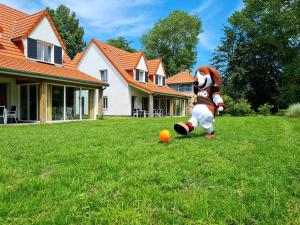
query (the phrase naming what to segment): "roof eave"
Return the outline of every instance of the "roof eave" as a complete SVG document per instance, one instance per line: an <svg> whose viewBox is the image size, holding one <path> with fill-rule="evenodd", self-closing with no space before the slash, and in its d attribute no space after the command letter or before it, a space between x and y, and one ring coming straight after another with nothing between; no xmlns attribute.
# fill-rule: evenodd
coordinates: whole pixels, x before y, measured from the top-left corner
<svg viewBox="0 0 300 225"><path fill-rule="evenodd" d="M79 79L73 78L60 77L55 75L48 74L44 74L31 72L19 70L10 69L2 67L0 67L0 73L10 75L20 76L33 78L42 79L46 79L58 81L63 81L73 83L82 84L99 87L100 86L104 86L108 87L110 85L107 83L103 83L91 81L87 81Z"/></svg>

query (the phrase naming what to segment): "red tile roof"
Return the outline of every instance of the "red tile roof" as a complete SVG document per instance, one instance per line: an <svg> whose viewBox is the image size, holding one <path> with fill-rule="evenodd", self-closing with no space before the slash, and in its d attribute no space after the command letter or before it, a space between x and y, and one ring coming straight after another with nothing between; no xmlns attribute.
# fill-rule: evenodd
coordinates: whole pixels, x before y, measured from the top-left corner
<svg viewBox="0 0 300 225"><path fill-rule="evenodd" d="M82 80L84 82L103 84L104 83L78 70L70 58L64 52L63 61L63 66L57 66L49 64L37 62L27 59L24 55L22 43L20 41L16 42L12 41L11 38L27 37L33 29L37 26L41 19L46 16L58 38L63 43L48 13L44 11L31 15L25 13L4 5L0 3L0 26L3 27L4 31L1 38L0 51L0 69L5 70L21 72L23 71L34 74L39 74L42 78L44 74L47 77L60 77L64 79Z"/></svg>
<svg viewBox="0 0 300 225"><path fill-rule="evenodd" d="M2 32L4 31L1 25L0 27L0 33L4 33Z"/></svg>
<svg viewBox="0 0 300 225"><path fill-rule="evenodd" d="M80 51L82 52L77 53L73 59L74 60L72 60L74 65L77 66L80 60L84 53L84 51Z"/></svg>
<svg viewBox="0 0 300 225"><path fill-rule="evenodd" d="M26 72L31 74L42 75L40 74L47 76L55 78L55 77L59 78L63 78L80 81L80 80L95 83L101 84L102 82L95 78L84 73L79 71L78 69L74 69L56 66L51 65L49 64L45 64L29 60L22 58L13 57L13 56L4 55L0 53L0 70L10 70L18 72Z"/></svg>
<svg viewBox="0 0 300 225"><path fill-rule="evenodd" d="M125 70L131 70L137 68L138 64L139 63L141 59L144 54L143 52L135 52L133 53L127 54L123 54L120 58L119 60Z"/></svg>
<svg viewBox="0 0 300 225"><path fill-rule="evenodd" d="M148 71L150 75L155 75L158 69L161 62L162 62L161 59L154 59L152 60L147 60L147 64L149 71Z"/></svg>
<svg viewBox="0 0 300 225"><path fill-rule="evenodd" d="M194 77L191 73L184 71L185 72L181 72L168 78L166 81L167 84L171 84L186 83L193 83L194 81Z"/></svg>
<svg viewBox="0 0 300 225"><path fill-rule="evenodd" d="M168 95L180 97L189 97L186 95L178 92L174 90L167 86L162 87L154 85L153 83L150 79L148 83L142 83L137 81L127 72L127 68L132 67L132 65L138 60L136 60L141 53L130 53L126 51L117 48L96 40L92 39L91 43L95 43L95 44L99 49L106 57L112 64L117 70L120 74L130 85L149 93L156 94ZM124 58L129 59L130 63L125 62ZM132 59L129 58L132 57Z"/></svg>

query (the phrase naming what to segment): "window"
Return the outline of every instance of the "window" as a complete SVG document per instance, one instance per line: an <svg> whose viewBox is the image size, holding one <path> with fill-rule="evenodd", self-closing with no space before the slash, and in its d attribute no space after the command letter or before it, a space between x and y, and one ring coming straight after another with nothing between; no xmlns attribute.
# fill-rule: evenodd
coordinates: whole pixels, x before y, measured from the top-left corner
<svg viewBox="0 0 300 225"><path fill-rule="evenodd" d="M140 70L139 73L139 80L137 81L144 82L145 82L145 72Z"/></svg>
<svg viewBox="0 0 300 225"><path fill-rule="evenodd" d="M149 102L149 98L143 97L142 98L142 110L147 110L148 111Z"/></svg>
<svg viewBox="0 0 300 225"><path fill-rule="evenodd" d="M192 84L181 84L179 87L179 91L182 92L191 92L192 90Z"/></svg>
<svg viewBox="0 0 300 225"><path fill-rule="evenodd" d="M37 59L44 62L51 62L51 51L52 47L51 45L40 42L37 42Z"/></svg>
<svg viewBox="0 0 300 225"><path fill-rule="evenodd" d="M106 70L100 70L100 76L101 80L105 82L106 84L108 81L108 71Z"/></svg>
<svg viewBox="0 0 300 225"><path fill-rule="evenodd" d="M106 110L108 109L108 97L107 96L103 96L103 109Z"/></svg>
<svg viewBox="0 0 300 225"><path fill-rule="evenodd" d="M179 91L178 86L177 84L173 84L169 86L171 87L171 88L177 91Z"/></svg>
<svg viewBox="0 0 300 225"><path fill-rule="evenodd" d="M140 82L147 83L148 81L148 72L146 71L141 70L137 69L135 71L135 80L139 81Z"/></svg>
<svg viewBox="0 0 300 225"><path fill-rule="evenodd" d="M160 75L155 75L155 84L159 86L165 86L165 77Z"/></svg>

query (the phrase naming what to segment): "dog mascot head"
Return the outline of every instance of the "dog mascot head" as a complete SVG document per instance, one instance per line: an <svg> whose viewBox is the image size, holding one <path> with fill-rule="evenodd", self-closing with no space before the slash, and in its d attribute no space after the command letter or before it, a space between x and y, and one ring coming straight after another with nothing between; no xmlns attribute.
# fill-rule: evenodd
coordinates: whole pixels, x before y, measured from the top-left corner
<svg viewBox="0 0 300 225"><path fill-rule="evenodd" d="M220 74L216 69L206 66L202 66L197 69L195 75L195 81L194 83L196 87L200 90L202 90L214 86L212 85L216 85L220 90L222 86L222 82Z"/></svg>

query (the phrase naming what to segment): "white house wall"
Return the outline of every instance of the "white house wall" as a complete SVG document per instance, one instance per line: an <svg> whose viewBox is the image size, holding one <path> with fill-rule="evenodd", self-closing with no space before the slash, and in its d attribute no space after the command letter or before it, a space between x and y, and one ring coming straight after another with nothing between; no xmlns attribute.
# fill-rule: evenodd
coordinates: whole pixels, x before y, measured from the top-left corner
<svg viewBox="0 0 300 225"><path fill-rule="evenodd" d="M50 23L46 17L45 16L30 34L28 37L34 39L47 43L52 44L57 46L62 47ZM27 58L27 38L22 40L24 48L24 54ZM54 51L52 47L51 55L52 63L54 63ZM62 48L62 54L64 54L64 50Z"/></svg>
<svg viewBox="0 0 300 225"><path fill-rule="evenodd" d="M156 73L158 75L165 76L165 75L162 64L161 62Z"/></svg>
<svg viewBox="0 0 300 225"><path fill-rule="evenodd" d="M144 71L148 71L145 61L145 60L144 56L142 56L138 64L137 69L143 70Z"/></svg>
<svg viewBox="0 0 300 225"><path fill-rule="evenodd" d="M45 17L44 17L31 33L29 36L31 38L35 39L49 43L62 47L51 26L47 18Z"/></svg>
<svg viewBox="0 0 300 225"><path fill-rule="evenodd" d="M108 109L103 111L104 115L112 115L131 116L131 97L128 88L128 84L106 57L103 54L93 42L89 46L84 55L80 61L78 66L79 70L88 74L100 80L101 79L99 71L107 69L109 87L104 90L103 95L108 97ZM96 93L96 97L98 100L98 90ZM96 109L98 109L98 104L96 101Z"/></svg>

